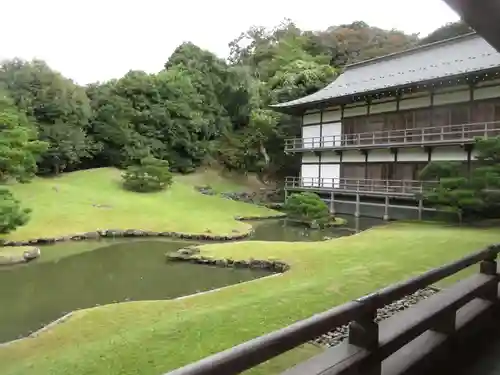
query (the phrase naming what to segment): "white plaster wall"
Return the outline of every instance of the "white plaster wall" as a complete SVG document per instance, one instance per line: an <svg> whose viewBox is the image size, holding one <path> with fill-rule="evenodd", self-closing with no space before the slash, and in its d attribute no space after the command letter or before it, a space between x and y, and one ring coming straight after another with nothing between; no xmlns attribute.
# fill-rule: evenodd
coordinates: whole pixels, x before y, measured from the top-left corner
<svg viewBox="0 0 500 375"><path fill-rule="evenodd" d="M302 163L319 163L319 157L317 156L312 152L302 153Z"/></svg>
<svg viewBox="0 0 500 375"><path fill-rule="evenodd" d="M320 123L321 118L321 114L318 112L317 113L305 114L303 116L303 124L305 125L315 123Z"/></svg>
<svg viewBox="0 0 500 375"><path fill-rule="evenodd" d="M389 102L377 104L372 104L370 107L370 114L375 114L387 112L393 112L397 110L397 102L395 101L391 101L393 102Z"/></svg>
<svg viewBox="0 0 500 375"><path fill-rule="evenodd" d="M470 100L470 93L468 89L464 90L439 94L436 93L434 96L434 105L436 106L440 105L456 103L467 102Z"/></svg>
<svg viewBox="0 0 500 375"><path fill-rule="evenodd" d="M368 107L366 106L361 106L359 107L346 107L344 110L344 117L351 117L363 115L366 115Z"/></svg>
<svg viewBox="0 0 500 375"><path fill-rule="evenodd" d="M324 164L320 166L321 170L321 187L339 187L340 169L340 164L330 164L324 165Z"/></svg>
<svg viewBox="0 0 500 375"><path fill-rule="evenodd" d="M400 110L405 110L409 109L420 108L428 107L431 105L431 101L430 94L429 96L412 98L410 97L407 99L403 96L400 102L399 106Z"/></svg>
<svg viewBox="0 0 500 375"><path fill-rule="evenodd" d="M303 186L318 186L319 182L319 164L315 164L311 165L309 164L302 164L301 167L301 177Z"/></svg>
<svg viewBox="0 0 500 375"><path fill-rule="evenodd" d="M323 124L323 129L322 134L324 143L324 147L331 147L335 145L340 145L341 141L342 127L341 122L337 122L333 123Z"/></svg>
<svg viewBox="0 0 500 375"><path fill-rule="evenodd" d="M475 88L473 94L474 100L480 100L493 98L500 97L500 86L495 86L491 87Z"/></svg>
<svg viewBox="0 0 500 375"><path fill-rule="evenodd" d="M326 152L322 153L322 162L327 163L340 163L340 155L337 154L333 152Z"/></svg>
<svg viewBox="0 0 500 375"><path fill-rule="evenodd" d="M438 147L434 149L433 148L431 156L431 161L462 161L467 160L467 152L463 148L457 147Z"/></svg>
<svg viewBox="0 0 500 375"><path fill-rule="evenodd" d="M395 158L395 154L391 153L389 149L377 149L375 150L370 150L368 154L368 162L394 162Z"/></svg>
<svg viewBox="0 0 500 375"><path fill-rule="evenodd" d="M320 143L320 125L313 125L309 126L306 126L302 128L302 138L304 141L304 148L308 148L319 147ZM318 138L316 139L310 139L312 138Z"/></svg>
<svg viewBox="0 0 500 375"><path fill-rule="evenodd" d="M351 163L349 162L356 163L365 162L365 155L358 151L347 151L343 153L343 157L342 161L345 163Z"/></svg>
<svg viewBox="0 0 500 375"><path fill-rule="evenodd" d="M418 148L403 148L398 150L398 161L405 162L412 162L410 161L419 162L427 162L428 160L428 154L424 148L420 147Z"/></svg>
<svg viewBox="0 0 500 375"><path fill-rule="evenodd" d="M340 109L336 109L338 110L328 110L323 112L323 123L328 122L337 122L341 121L341 118L342 114Z"/></svg>

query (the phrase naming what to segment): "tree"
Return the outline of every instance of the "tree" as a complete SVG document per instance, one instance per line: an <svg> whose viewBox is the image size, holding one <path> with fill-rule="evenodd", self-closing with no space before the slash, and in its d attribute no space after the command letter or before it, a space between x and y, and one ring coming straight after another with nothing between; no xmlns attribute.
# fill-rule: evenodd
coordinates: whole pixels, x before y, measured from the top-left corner
<svg viewBox="0 0 500 375"><path fill-rule="evenodd" d="M469 33L473 32L474 30L464 22L460 20L460 21L448 23L440 27L419 41L419 44L422 45L436 42L455 37Z"/></svg>
<svg viewBox="0 0 500 375"><path fill-rule="evenodd" d="M152 157L148 157L141 160L140 165L130 166L122 175L123 181L123 185L125 189L137 192L150 192L162 190L168 187L172 184L173 180L172 174L169 169L169 165L167 161L161 160Z"/></svg>
<svg viewBox="0 0 500 375"><path fill-rule="evenodd" d="M432 162L422 172L420 177L425 180L434 179L438 183L424 192L424 198L433 205L456 212L460 218L474 215L499 217L500 213L500 138L476 139L477 165L470 173L465 172L462 163L450 162Z"/></svg>
<svg viewBox="0 0 500 375"><path fill-rule="evenodd" d="M0 187L0 234L4 234L8 233L12 231L18 227L23 225L27 223L29 219L30 209L22 208L20 202L16 200L10 191L4 187Z"/></svg>
<svg viewBox="0 0 500 375"><path fill-rule="evenodd" d="M291 219L298 220L316 227L322 227L327 225L331 220L331 216L327 205L317 194L308 192L292 194L286 201L283 207L283 209Z"/></svg>
<svg viewBox="0 0 500 375"><path fill-rule="evenodd" d="M4 183L11 179L23 182L29 181L35 174L37 168L36 161L40 154L44 152L47 148L47 143L37 140L37 135L33 125L28 121L27 117L16 108L11 100L5 92L0 92L0 183Z"/></svg>

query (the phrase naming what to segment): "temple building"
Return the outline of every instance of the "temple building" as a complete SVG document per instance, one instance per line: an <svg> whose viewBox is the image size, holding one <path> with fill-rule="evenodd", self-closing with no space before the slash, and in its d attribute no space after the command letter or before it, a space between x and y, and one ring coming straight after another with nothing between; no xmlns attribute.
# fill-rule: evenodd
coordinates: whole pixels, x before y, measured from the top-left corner
<svg viewBox="0 0 500 375"><path fill-rule="evenodd" d="M347 66L344 71L333 83L315 93L299 99L272 106L274 110L300 117L302 122L302 138L286 139L285 152L302 154L300 175L287 178L286 190L311 190L322 193L339 192L345 195L368 196L411 198L422 190L422 181L418 181L420 172L430 161L460 161L465 172L474 167L474 143L476 137L500 136L500 54L477 33L465 35Z"/></svg>

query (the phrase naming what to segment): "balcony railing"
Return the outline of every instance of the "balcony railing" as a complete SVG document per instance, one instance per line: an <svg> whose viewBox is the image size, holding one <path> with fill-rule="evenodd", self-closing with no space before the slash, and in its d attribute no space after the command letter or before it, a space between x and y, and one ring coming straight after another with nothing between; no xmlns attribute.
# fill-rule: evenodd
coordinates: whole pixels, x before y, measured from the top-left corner
<svg viewBox="0 0 500 375"><path fill-rule="evenodd" d="M500 136L500 122L487 122L485 123L478 123L408 129L378 131L353 134L339 135L305 138L295 138L285 140L285 151L296 151L326 149L347 149L370 148L390 146L405 147L424 145L440 144L444 145L451 144L473 143L476 138L481 137L488 138Z"/></svg>
<svg viewBox="0 0 500 375"><path fill-rule="evenodd" d="M401 180L389 180L367 179L332 178L287 177L285 180L285 187L288 189L308 189L331 190L360 193L375 193L385 195L389 194L394 195L413 196L421 193L426 189L432 186L435 183L431 181Z"/></svg>

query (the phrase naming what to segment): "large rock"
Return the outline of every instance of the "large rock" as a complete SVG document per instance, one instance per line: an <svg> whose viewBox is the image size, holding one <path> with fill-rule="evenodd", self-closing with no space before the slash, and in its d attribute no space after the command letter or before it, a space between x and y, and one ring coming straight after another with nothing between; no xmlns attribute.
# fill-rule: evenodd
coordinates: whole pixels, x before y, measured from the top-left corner
<svg viewBox="0 0 500 375"><path fill-rule="evenodd" d="M41 253L41 251L38 247L34 247L31 249L29 249L23 252L23 259L27 262L28 262L37 258L40 257Z"/></svg>

